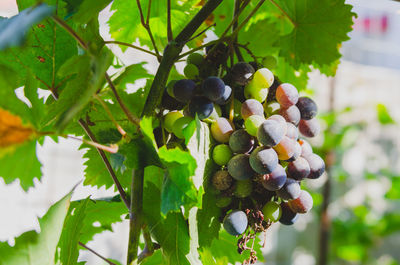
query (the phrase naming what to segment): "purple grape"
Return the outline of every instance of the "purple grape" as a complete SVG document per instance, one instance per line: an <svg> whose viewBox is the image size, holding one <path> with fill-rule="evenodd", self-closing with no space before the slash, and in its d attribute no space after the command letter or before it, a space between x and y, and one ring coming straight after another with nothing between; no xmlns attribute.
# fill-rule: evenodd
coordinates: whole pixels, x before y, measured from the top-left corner
<svg viewBox="0 0 400 265"><path fill-rule="evenodd" d="M282 167L279 163L276 168L269 174L267 174L263 175L262 186L263 184L264 188L270 191L276 191L280 189L284 186L285 183L287 178L286 173L283 167Z"/></svg>
<svg viewBox="0 0 400 265"><path fill-rule="evenodd" d="M214 76L210 76L203 81L202 86L202 90L205 96L210 100L214 102L220 99L224 96L225 90L225 85L222 79L219 78Z"/></svg>
<svg viewBox="0 0 400 265"><path fill-rule="evenodd" d="M173 94L175 98L179 101L184 103L188 103L194 96L196 87L196 83L193 81L189 79L181 79L181 80L176 81L173 87Z"/></svg>

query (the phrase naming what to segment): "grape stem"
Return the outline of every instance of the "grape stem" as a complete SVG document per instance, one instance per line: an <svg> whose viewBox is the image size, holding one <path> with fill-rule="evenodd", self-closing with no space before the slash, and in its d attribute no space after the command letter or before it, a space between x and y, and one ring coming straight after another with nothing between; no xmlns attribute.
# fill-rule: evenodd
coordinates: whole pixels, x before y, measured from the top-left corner
<svg viewBox="0 0 400 265"><path fill-rule="evenodd" d="M148 7L146 20L145 20L142 7L141 8L140 0L136 0L140 15L142 25L146 30L147 31L151 41L156 55L159 62L161 61L161 56L159 52L152 33L149 22L150 16L151 7L152 1L150 0L148 2Z"/></svg>
<svg viewBox="0 0 400 265"><path fill-rule="evenodd" d="M171 22L171 0L167 0L167 35L168 41L169 41L173 40L173 36Z"/></svg>
<svg viewBox="0 0 400 265"><path fill-rule="evenodd" d="M135 45L119 41L104 41L104 44L115 44L129 47L149 54L157 57L159 56L157 54L153 52L140 47Z"/></svg>

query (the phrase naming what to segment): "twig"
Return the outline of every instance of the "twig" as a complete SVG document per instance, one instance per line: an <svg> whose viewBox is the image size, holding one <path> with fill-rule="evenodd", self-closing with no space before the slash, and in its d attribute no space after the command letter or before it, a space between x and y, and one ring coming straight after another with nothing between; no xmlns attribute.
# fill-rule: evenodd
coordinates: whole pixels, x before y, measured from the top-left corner
<svg viewBox="0 0 400 265"><path fill-rule="evenodd" d="M123 188L115 174L114 170L113 170L111 165L103 150L96 148L103 161L117 188L121 196L121 198L124 202L128 209L130 209L130 202ZM89 137L91 141L96 142L97 142L96 138L88 126L83 119L79 119L79 123L85 131Z"/></svg>
<svg viewBox="0 0 400 265"><path fill-rule="evenodd" d="M147 96L145 107L142 113L142 116L149 114L152 114L159 105L161 101L163 93L168 77L170 71L178 57L183 48L182 44L192 36L201 25L208 17L222 2L222 0L210 0L206 2L206 3L192 19L182 30L177 36L174 41L172 41L168 44L164 50L164 54L161 61L158 69L154 79L152 83L148 97Z"/></svg>
<svg viewBox="0 0 400 265"><path fill-rule="evenodd" d="M143 10L140 3L140 0L136 0L140 15L141 21L142 26L145 28L148 33L149 36L156 54L158 60L161 61L161 56L156 45L155 40L152 33L149 23L150 13L152 0L149 0L148 7L148 11L146 21L144 18Z"/></svg>
<svg viewBox="0 0 400 265"><path fill-rule="evenodd" d="M146 246L150 255L154 252L154 247L149 230L147 225L144 225L142 229L143 233L144 240L146 244Z"/></svg>
<svg viewBox="0 0 400 265"><path fill-rule="evenodd" d="M171 0L167 0L167 35L168 41L174 40L173 39L172 27L171 22Z"/></svg>
<svg viewBox="0 0 400 265"><path fill-rule="evenodd" d="M242 48L252 57L254 61L258 62L258 59L257 58L247 46L250 43L245 44L245 45L237 43L235 43L236 46Z"/></svg>
<svg viewBox="0 0 400 265"><path fill-rule="evenodd" d="M157 57L159 56L155 53L151 51L145 49L138 46L123 42L117 41L104 41L105 44L116 44L129 47L149 54Z"/></svg>
<svg viewBox="0 0 400 265"><path fill-rule="evenodd" d="M181 54L182 55L179 55L178 59L180 59L186 56L204 48L214 44L220 41L218 40L214 40L202 45L192 49L192 50L189 51Z"/></svg>
<svg viewBox="0 0 400 265"><path fill-rule="evenodd" d="M63 20L56 15L53 15L52 18L55 22L70 34L80 45L81 46L86 50L88 47L87 45L81 37Z"/></svg>
<svg viewBox="0 0 400 265"><path fill-rule="evenodd" d="M293 25L295 27L297 27L297 25L287 13L287 12L284 11L274 0L270 0L270 2L278 8L290 21Z"/></svg>
<svg viewBox="0 0 400 265"><path fill-rule="evenodd" d="M139 264L147 257L151 256L154 252L154 251L151 254L150 253L147 247L147 245L146 245L142 252L139 254L138 259L137 258ZM161 247L159 244L155 243L153 243L154 247L154 250L155 250L162 248Z"/></svg>
<svg viewBox="0 0 400 265"><path fill-rule="evenodd" d="M77 243L84 248L91 252L95 255L97 256L110 265L116 265L116 264L112 262L92 249L87 246L81 242Z"/></svg>
<svg viewBox="0 0 400 265"><path fill-rule="evenodd" d="M143 187L144 169L138 169L137 171L133 170L132 174L131 195L131 201L129 231L128 251L127 256L127 265L134 264L138 257L139 238L140 236L142 225L142 219Z"/></svg>
<svg viewBox="0 0 400 265"><path fill-rule="evenodd" d="M211 25L210 25L205 29L200 32L185 42L187 43L191 41L200 36L209 29L214 26L216 26L216 23L215 23Z"/></svg>
<svg viewBox="0 0 400 265"><path fill-rule="evenodd" d="M109 152L110 153L117 153L118 151L118 145L116 145L106 146L93 141L87 141L89 140L79 138L74 136L68 135L58 135L66 138L73 139L84 143L92 146L98 149Z"/></svg>
<svg viewBox="0 0 400 265"><path fill-rule="evenodd" d="M238 61L244 61L244 59L241 53L239 48L236 45L238 37L236 36L235 35L233 42L234 42L233 47L235 52L238 59ZM234 18L236 17L239 11L240 7L241 0L235 0ZM233 23L232 28L232 32L234 32L238 25L238 20L237 20ZM233 55L232 58L233 60Z"/></svg>
<svg viewBox="0 0 400 265"><path fill-rule="evenodd" d="M118 130L122 136L123 137L127 136L126 135L126 133L124 129L118 124L108 107L102 99L96 94L94 94L94 98L101 104L103 108L106 112L109 117L114 125Z"/></svg>
<svg viewBox="0 0 400 265"><path fill-rule="evenodd" d="M232 34L233 37L235 37L238 33L243 27L243 26L247 24L247 23L250 19L258 10L265 1L266 0L260 0L258 4L256 6L250 13L239 25Z"/></svg>
<svg viewBox="0 0 400 265"><path fill-rule="evenodd" d="M129 120L134 124L138 126L140 126L140 119L131 113L124 103L122 99L120 97L114 85L111 80L110 76L106 73L105 72L105 76L106 80L110 87L121 108Z"/></svg>

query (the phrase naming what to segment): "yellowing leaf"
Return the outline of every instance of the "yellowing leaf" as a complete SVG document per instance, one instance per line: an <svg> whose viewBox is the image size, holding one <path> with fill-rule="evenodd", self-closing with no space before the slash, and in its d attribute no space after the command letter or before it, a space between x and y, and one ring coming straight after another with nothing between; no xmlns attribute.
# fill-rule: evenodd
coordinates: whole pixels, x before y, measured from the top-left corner
<svg viewBox="0 0 400 265"><path fill-rule="evenodd" d="M32 134L34 134L35 130L28 126L23 125L20 117L16 116L5 110L0 109L0 148L4 148L23 143L31 138Z"/></svg>

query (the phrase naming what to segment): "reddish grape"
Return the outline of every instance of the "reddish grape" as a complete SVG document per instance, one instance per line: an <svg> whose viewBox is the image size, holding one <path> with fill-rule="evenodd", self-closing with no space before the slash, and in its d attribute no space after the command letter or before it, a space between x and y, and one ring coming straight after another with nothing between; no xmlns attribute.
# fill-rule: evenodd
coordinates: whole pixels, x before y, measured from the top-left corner
<svg viewBox="0 0 400 265"><path fill-rule="evenodd" d="M313 205L313 200L311 196L307 191L303 190L301 190L299 197L293 200L288 201L288 204L291 209L293 212L302 214L306 213L311 210L311 209Z"/></svg>
<svg viewBox="0 0 400 265"><path fill-rule="evenodd" d="M293 105L287 108L280 108L279 110L279 114L284 117L286 121L291 123L297 126L300 121L301 117L299 109L295 106L297 105Z"/></svg>
<svg viewBox="0 0 400 265"><path fill-rule="evenodd" d="M299 133L297 127L291 123L287 123L287 130L285 135L290 138L296 140L298 139Z"/></svg>
<svg viewBox="0 0 400 265"><path fill-rule="evenodd" d="M325 164L322 158L319 156L315 154L311 154L304 157L304 159L308 162L310 169L310 173L308 176L308 178L312 179L316 179L318 178L324 173L325 169Z"/></svg>
<svg viewBox="0 0 400 265"><path fill-rule="evenodd" d="M289 203L284 202L280 204L282 210L282 214L280 220L279 218L279 222L285 225L293 225L297 220L299 215L291 210L288 204Z"/></svg>
<svg viewBox="0 0 400 265"><path fill-rule="evenodd" d="M279 85L276 91L276 98L279 103L283 108L287 108L291 106L296 104L298 101L299 95L297 89L292 85L288 83L284 83L280 85Z"/></svg>
<svg viewBox="0 0 400 265"><path fill-rule="evenodd" d="M281 141L285 134L286 130L286 128L284 127L278 122L274 120L266 120L266 121L262 123L257 132L257 137L260 143L267 147L272 147L276 145ZM286 127L286 122L285 125Z"/></svg>
<svg viewBox="0 0 400 265"><path fill-rule="evenodd" d="M279 164L278 164L276 168L269 174L267 174L263 175L263 178L261 182L265 189L266 189L270 191L275 191L280 189L283 187L285 183L287 178L286 173L283 167Z"/></svg>
<svg viewBox="0 0 400 265"><path fill-rule="evenodd" d="M299 124L299 130L301 133L303 135L307 137L313 137L319 134L320 132L320 125L317 119L315 118L308 120L301 120Z"/></svg>
<svg viewBox="0 0 400 265"><path fill-rule="evenodd" d="M285 183L283 187L275 192L281 198L285 200L292 200L298 198L300 194L300 190L301 191L299 183L295 180L290 178L287 178Z"/></svg>
<svg viewBox="0 0 400 265"><path fill-rule="evenodd" d="M291 158L294 155L295 151L295 145L296 141L286 136L284 136L280 142L275 146L273 147L276 152L278 155L279 160L287 160Z"/></svg>
<svg viewBox="0 0 400 265"><path fill-rule="evenodd" d="M272 172L277 166L279 161L278 162L278 157L276 153L273 149L265 147L258 147L251 153L250 158L250 164L254 171L258 173L259 174L268 174Z"/></svg>
<svg viewBox="0 0 400 265"><path fill-rule="evenodd" d="M225 118L219 118L211 124L211 133L214 139L219 142L221 143L225 143L229 141L229 136L233 133L234 129L231 123Z"/></svg>
<svg viewBox="0 0 400 265"><path fill-rule="evenodd" d="M310 173L310 168L309 164L305 158L300 157L296 159L296 160L289 163L287 168L287 172L290 177L297 180L301 180L307 177Z"/></svg>
<svg viewBox="0 0 400 265"><path fill-rule="evenodd" d="M303 139L299 139L298 142L300 144L301 148L301 156L305 157L306 156L312 154L313 152L311 145L305 140Z"/></svg>
<svg viewBox="0 0 400 265"><path fill-rule="evenodd" d="M262 104L258 101L254 99L249 99L244 102L243 103L241 107L241 114L243 119L246 119L251 116L254 115L264 116L264 110Z"/></svg>

